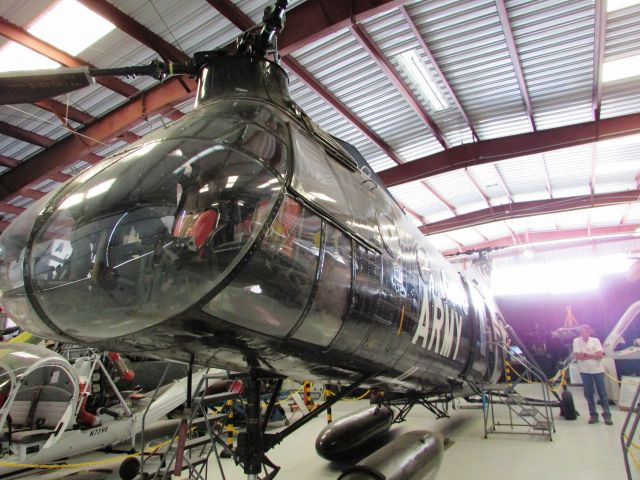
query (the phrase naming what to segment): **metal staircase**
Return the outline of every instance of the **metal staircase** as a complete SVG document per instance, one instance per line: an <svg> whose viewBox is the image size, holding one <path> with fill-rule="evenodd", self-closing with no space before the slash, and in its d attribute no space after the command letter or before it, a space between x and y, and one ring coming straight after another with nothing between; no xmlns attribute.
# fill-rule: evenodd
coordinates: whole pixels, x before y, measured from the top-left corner
<svg viewBox="0 0 640 480"><path fill-rule="evenodd" d="M513 350L496 343L495 348L500 349L505 361L505 369L506 383L495 385L481 385L484 420L484 438L493 433L541 435L546 437L552 442L555 425L552 409L551 392L548 378L534 362L528 358L525 353L517 353ZM530 399L517 392L516 388L522 381L539 384L542 397L538 400ZM518 365L522 370L519 374L512 370L510 361ZM506 411L501 406L507 406ZM517 378L512 378L513 373Z"/></svg>
<svg viewBox="0 0 640 480"><path fill-rule="evenodd" d="M143 480L163 480L170 479L174 476L181 477L188 471L188 478L193 479L206 480L208 477L209 461L212 455L215 457L218 468L222 473L221 454L222 450L233 456L233 452L225 443L223 436L224 428L229 420L232 409L232 402L227 401L239 398L239 393L233 392L226 392L214 394L207 394L211 383L221 380L220 375L204 375L195 390L196 394L193 399L191 408L185 408L183 416L170 442L154 454L155 459L151 461L147 458L142 457L139 478Z"/></svg>
<svg viewBox="0 0 640 480"><path fill-rule="evenodd" d="M629 480L633 480L633 477L629 461L630 457L637 469L640 462L631 449L634 448L638 448L634 443L633 439L636 435L639 423L640 423L640 411L639 407L640 399L640 385L638 385L622 428L620 436L627 478Z"/></svg>

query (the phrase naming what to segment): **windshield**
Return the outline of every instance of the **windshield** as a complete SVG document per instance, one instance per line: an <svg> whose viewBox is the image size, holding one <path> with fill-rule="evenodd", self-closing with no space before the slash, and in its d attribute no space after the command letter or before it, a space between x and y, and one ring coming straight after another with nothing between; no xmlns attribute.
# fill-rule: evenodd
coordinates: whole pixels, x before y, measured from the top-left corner
<svg viewBox="0 0 640 480"><path fill-rule="evenodd" d="M241 258L257 235L274 204L283 181L274 170L269 169L247 148L233 148L220 143L190 139L177 139L150 143L126 154L104 168L102 163L77 179L46 210L36 227L35 238L25 263L27 282L43 312L59 329L78 339L92 341L127 334L155 324L188 308L213 289ZM10 265L3 277L22 268L22 258L17 253L8 261ZM12 291L5 288L16 285L7 277L2 284L4 297L11 297ZM24 295L22 289L16 288L15 295Z"/></svg>

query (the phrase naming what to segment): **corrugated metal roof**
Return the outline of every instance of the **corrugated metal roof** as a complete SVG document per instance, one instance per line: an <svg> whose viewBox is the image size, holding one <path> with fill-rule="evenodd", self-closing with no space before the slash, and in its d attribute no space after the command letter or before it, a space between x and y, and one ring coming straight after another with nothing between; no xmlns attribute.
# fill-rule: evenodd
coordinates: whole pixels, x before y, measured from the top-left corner
<svg viewBox="0 0 640 480"><path fill-rule="evenodd" d="M615 59L640 54L640 49L640 9L640 4L608 13L607 18L607 24L604 62ZM637 78L603 83L602 105L601 116L606 118L640 111L640 95Z"/></svg>
<svg viewBox="0 0 640 480"><path fill-rule="evenodd" d="M436 123L451 146L472 142L471 131L445 84L449 84L482 140L531 131L495 0L411 0L404 5L437 63L433 65L397 7L366 20L360 27L366 31ZM590 194L593 175L595 194L636 189L640 164L640 137L565 149L470 167L430 177L428 183L445 202L441 201L418 181L391 188L393 195L428 223L453 217L447 202L458 216L488 208L484 195L492 206L508 204L510 194L514 202L549 199L548 181L553 198ZM595 9L593 0L505 0L505 5L533 109L536 127L540 130L592 120ZM441 151L441 144L346 27L291 54L340 102L407 162ZM240 31L203 0L110 0L115 6L170 43L190 54L229 43ZM290 71L292 98L328 132L354 144L377 172L396 165L377 145ZM100 67L147 63L157 55L116 28L78 56ZM640 53L640 5L608 13L604 61ZM442 244L453 244L510 234L508 225L517 233L579 224L585 212L512 220L483 225L464 231L457 241L442 235ZM396 54L415 49L449 105L443 111L434 111L397 65ZM0 106L0 120L56 140L69 134L55 115L30 105L18 105L20 111ZM603 84L602 118L640 111L640 84L636 78ZM98 84L56 99L98 118L127 99ZM0 16L25 27L52 4L52 0L8 0L0 6ZM42 148L5 136L0 136L0 154L22 162ZM269 0L234 0L236 6L258 23ZM162 127L168 119L156 116L130 129L138 136ZM156 84L151 78L124 79L140 90ZM126 143L119 140L94 150L99 155L107 155ZM631 219L638 208L630 206L606 214ZM89 165L80 161L64 171L74 174ZM176 107L185 114L193 109L191 99ZM53 188L58 183L47 179L41 188ZM602 219L596 211L592 223ZM293 0L292 8L303 0Z"/></svg>

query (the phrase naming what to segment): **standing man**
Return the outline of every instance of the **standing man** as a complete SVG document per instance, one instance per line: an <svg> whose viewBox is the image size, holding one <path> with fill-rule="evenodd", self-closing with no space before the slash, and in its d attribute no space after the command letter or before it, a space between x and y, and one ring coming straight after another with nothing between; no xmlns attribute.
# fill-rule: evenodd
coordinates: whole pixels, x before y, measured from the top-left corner
<svg viewBox="0 0 640 480"><path fill-rule="evenodd" d="M593 331L589 325L582 325L580 329L580 336L573 340L573 349L583 383L584 395L587 401L590 415L588 423L593 424L598 423L598 415L594 398L596 390L602 407L604 420L607 425L612 425L611 415L604 383L604 370L602 366L602 359L604 355L603 349L599 340L591 335Z"/></svg>

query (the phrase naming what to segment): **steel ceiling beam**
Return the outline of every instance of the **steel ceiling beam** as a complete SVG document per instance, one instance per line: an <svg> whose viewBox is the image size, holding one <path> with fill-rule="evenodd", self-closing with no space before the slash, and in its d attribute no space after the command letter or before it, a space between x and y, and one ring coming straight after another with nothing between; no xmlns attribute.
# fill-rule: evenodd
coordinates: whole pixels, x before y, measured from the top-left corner
<svg viewBox="0 0 640 480"><path fill-rule="evenodd" d="M308 0L291 9L287 14L286 26L280 36L278 42L281 55L286 55L350 26L354 23L358 23L377 15L393 9L404 4L406 0Z"/></svg>
<svg viewBox="0 0 640 480"><path fill-rule="evenodd" d="M21 128L4 122L0 122L0 134L4 135L35 145L42 147L48 147L55 143L53 139Z"/></svg>
<svg viewBox="0 0 640 480"><path fill-rule="evenodd" d="M563 212L599 206L622 204L636 201L640 196L640 190L632 190L628 191L599 194L594 196L588 195L532 201L495 206L491 209L485 209L465 214L452 218L432 223L421 227L421 231L426 234L435 234L502 220L526 217L537 215Z"/></svg>
<svg viewBox="0 0 640 480"><path fill-rule="evenodd" d="M341 0L308 0L288 11L287 26L279 40L279 46L282 54L300 48L351 24L352 12L357 22L399 6L405 0L355 0L348 2ZM142 97L133 98L97 120L91 125L79 132L101 141L110 139L135 125L145 115L167 112L194 95L195 83L188 79L184 80L192 91L187 91L176 78L171 78L144 92ZM60 170L80 159L86 159L91 150L71 134L45 151L33 156L27 163L30 167L18 166L0 177L0 199L20 190L29 190L28 185L39 177L45 175L51 169ZM106 3L99 0L90 0L94 2Z"/></svg>
<svg viewBox="0 0 640 480"><path fill-rule="evenodd" d="M16 166L20 163L18 160L8 157L1 155L0 156L0 165L4 166L5 167L12 168Z"/></svg>
<svg viewBox="0 0 640 480"><path fill-rule="evenodd" d="M0 17L0 35L1 35L65 66L72 67L83 67L87 66L93 69L93 65L69 54L46 42L31 34L24 29ZM125 97L130 97L138 93L138 89L114 77L101 77L95 80L102 85Z"/></svg>
<svg viewBox="0 0 640 480"><path fill-rule="evenodd" d="M637 228L637 225L618 225L614 226L592 226L590 232L585 228L581 228L564 230L541 232L530 232L527 240L523 234L518 234L520 242L517 247L523 247L528 245L548 242L576 240L576 242L585 241L596 239L599 237L631 237ZM442 253L446 256L451 256L468 253L481 250L507 248L514 246L510 237L502 237L504 238L495 239L473 245L468 245L448 250Z"/></svg>
<svg viewBox="0 0 640 480"><path fill-rule="evenodd" d="M350 28L351 33L354 35L364 49L371 57L376 62L378 66L410 105L414 111L432 133L436 139L446 151L449 147L447 141L440 129L421 103L406 84L393 66L389 62L382 52L362 26L354 23Z"/></svg>
<svg viewBox="0 0 640 480"><path fill-rule="evenodd" d="M84 125L91 123L95 118L87 113L52 99L46 99L48 100L43 100L33 103L38 107L53 113L60 118L65 118Z"/></svg>
<svg viewBox="0 0 640 480"><path fill-rule="evenodd" d="M393 186L425 178L429 176L461 168L554 150L632 134L640 133L640 112L627 115L560 127L487 140L453 147L447 151L440 152L379 172L379 176L387 186Z"/></svg>
<svg viewBox="0 0 640 480"><path fill-rule="evenodd" d="M504 0L495 0L496 5L500 20L505 39L511 59L515 75L525 107L526 113L532 130L535 131L537 130L533 113L532 105L523 70L514 37L506 6Z"/></svg>
<svg viewBox="0 0 640 480"><path fill-rule="evenodd" d="M543 154L542 158L545 180L546 188L550 198L553 198L553 193L551 185L551 181L548 169L546 160Z"/></svg>
<svg viewBox="0 0 640 480"><path fill-rule="evenodd" d="M97 14L114 24L117 28L157 53L166 61L178 62L183 63L189 61L189 56L129 16L110 3L105 0L77 0L82 4Z"/></svg>
<svg viewBox="0 0 640 480"><path fill-rule="evenodd" d="M19 207L5 203L0 203L0 212L15 214L18 215L24 212L25 208L21 207ZM1 217L1 213L0 214Z"/></svg>
<svg viewBox="0 0 640 480"><path fill-rule="evenodd" d="M506 183L496 164L494 162L493 167L493 168L496 174L497 179L505 193L508 201L511 204L515 203L514 202L511 191L510 190L506 184Z"/></svg>
<svg viewBox="0 0 640 480"><path fill-rule="evenodd" d="M252 28L255 24L252 19L230 0L205 0L223 16L242 31ZM285 31L289 28L289 24L285 22Z"/></svg>
<svg viewBox="0 0 640 480"><path fill-rule="evenodd" d="M444 73L440 68L438 63L414 21L403 4L398 8L422 49L425 53L430 62L450 96L471 132L473 137L476 141L480 140L478 135L471 121L454 91L451 85L448 81Z"/></svg>
<svg viewBox="0 0 640 480"><path fill-rule="evenodd" d="M600 116L602 96L602 75L605 51L606 27L607 23L606 0L595 0L594 50L593 77L592 105L594 120L599 120Z"/></svg>

